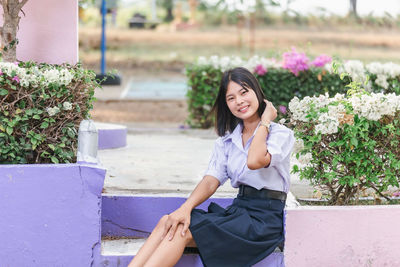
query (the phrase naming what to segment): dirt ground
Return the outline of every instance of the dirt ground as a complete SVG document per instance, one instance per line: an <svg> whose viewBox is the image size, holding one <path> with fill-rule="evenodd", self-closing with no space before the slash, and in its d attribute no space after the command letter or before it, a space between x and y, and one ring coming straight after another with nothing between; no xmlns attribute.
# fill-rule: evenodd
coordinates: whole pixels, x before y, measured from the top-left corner
<svg viewBox="0 0 400 267"><path fill-rule="evenodd" d="M186 101L178 100L174 101L170 100L166 101L134 100L123 100L101 101L101 100L94 103L94 108L91 113L92 117L95 121L102 122L125 123L129 123L133 122L138 123L148 122L155 123L171 123L183 126L188 115Z"/></svg>
<svg viewBox="0 0 400 267"><path fill-rule="evenodd" d="M125 29L111 28L107 30L107 63L113 67L146 67L160 69L181 69L185 64L193 62L199 56L205 56L218 55L223 56L237 55L246 58L252 55L249 48L250 32L245 28L239 35L236 28L226 28L204 29L193 29L186 31L171 31L167 29L149 30ZM366 62L377 61L389 61L400 62L400 31L396 29L373 29L369 30L351 29L279 28L258 28L255 33L254 54L271 57L280 57L282 53L295 47L311 56L316 56L322 53L346 59L359 59ZM79 32L81 61L89 65L96 65L100 59L100 29L80 27Z"/></svg>

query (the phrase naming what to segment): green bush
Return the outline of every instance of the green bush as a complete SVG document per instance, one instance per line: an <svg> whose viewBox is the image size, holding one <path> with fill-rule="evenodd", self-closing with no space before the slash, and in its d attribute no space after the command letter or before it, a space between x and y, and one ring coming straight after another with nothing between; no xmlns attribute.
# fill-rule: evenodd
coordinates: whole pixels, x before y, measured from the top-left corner
<svg viewBox="0 0 400 267"><path fill-rule="evenodd" d="M83 69L79 64L74 66L68 65L60 65L38 64L31 62L22 62L18 64L1 62L0 64L0 164L46 163L70 163L76 161L77 137L79 125L82 120L88 117L94 98L94 89L99 86L95 79L95 72Z"/></svg>
<svg viewBox="0 0 400 267"><path fill-rule="evenodd" d="M293 171L300 174L300 178L309 180L311 184L319 188L332 205L343 205L358 201L358 197L367 189L373 190L376 194L389 200L391 194L388 190L390 186L399 189L400 175L400 97L394 94L370 93L363 91L352 91L347 96L339 94L332 98L327 95L321 95L317 97L307 97L301 100L294 98L289 104L289 127L293 128L297 139L295 145L294 152L300 164L294 165Z"/></svg>

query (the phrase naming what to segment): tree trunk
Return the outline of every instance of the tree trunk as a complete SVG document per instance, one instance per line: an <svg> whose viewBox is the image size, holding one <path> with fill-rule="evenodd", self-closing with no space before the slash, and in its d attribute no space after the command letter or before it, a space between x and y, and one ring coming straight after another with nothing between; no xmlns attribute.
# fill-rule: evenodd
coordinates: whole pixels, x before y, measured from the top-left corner
<svg viewBox="0 0 400 267"><path fill-rule="evenodd" d="M350 14L354 16L354 17L358 17L357 12L357 0L350 0Z"/></svg>
<svg viewBox="0 0 400 267"><path fill-rule="evenodd" d="M21 8L25 5L28 0L22 0L20 3L19 0L1 0L0 2L2 6L3 10L3 21L4 19L3 25L0 29L2 49L2 55L3 61L10 62L16 62L16 49L18 41L16 37L19 26L20 19L19 15Z"/></svg>

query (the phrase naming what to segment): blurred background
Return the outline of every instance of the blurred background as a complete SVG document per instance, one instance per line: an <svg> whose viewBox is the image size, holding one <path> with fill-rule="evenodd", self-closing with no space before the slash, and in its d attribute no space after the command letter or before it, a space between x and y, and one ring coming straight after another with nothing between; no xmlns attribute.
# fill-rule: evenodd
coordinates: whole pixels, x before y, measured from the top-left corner
<svg viewBox="0 0 400 267"><path fill-rule="evenodd" d="M95 120L100 121L130 123L170 123L171 127L185 127L185 120L187 116L185 66L194 62L201 56L238 56L246 60L254 55L280 59L283 53L289 51L293 47L311 57L324 54L345 60L358 59L365 63L377 61L400 63L400 1L396 0L273 0L107 0L106 31L107 48L106 55L107 71L116 70L122 77L122 85L115 87L105 86L103 90L97 93L98 100L92 114ZM98 72L100 68L101 25L102 19L100 9L101 1L92 1L80 5L80 27L79 32L80 60L85 66Z"/></svg>

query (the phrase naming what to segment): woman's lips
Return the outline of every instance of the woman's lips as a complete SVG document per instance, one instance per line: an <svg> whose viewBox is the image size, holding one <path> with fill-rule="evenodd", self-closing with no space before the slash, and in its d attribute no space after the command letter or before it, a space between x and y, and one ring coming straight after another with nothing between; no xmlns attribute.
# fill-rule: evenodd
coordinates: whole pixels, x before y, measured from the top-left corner
<svg viewBox="0 0 400 267"><path fill-rule="evenodd" d="M243 108L239 109L239 112L243 113L247 112L247 111L249 107L250 106L244 106L246 107L241 107Z"/></svg>

